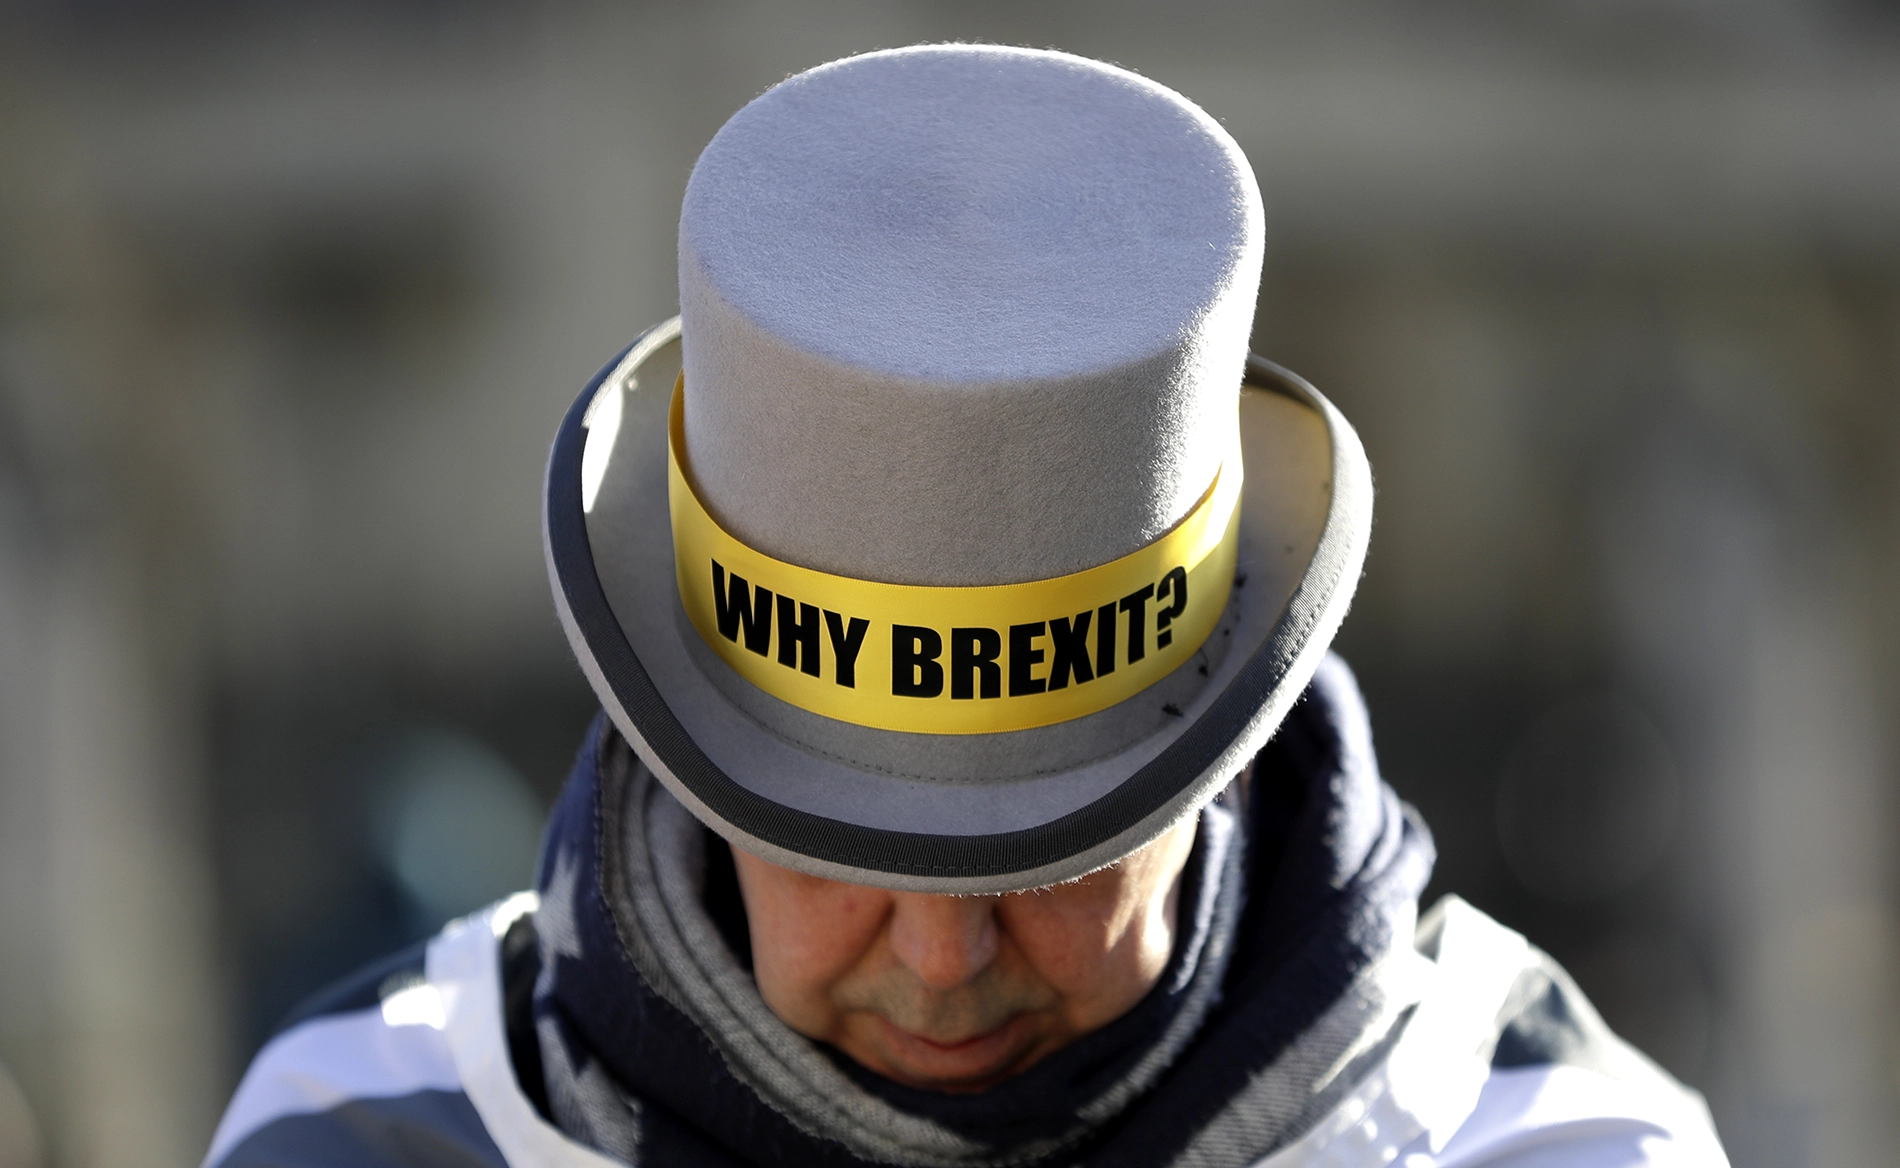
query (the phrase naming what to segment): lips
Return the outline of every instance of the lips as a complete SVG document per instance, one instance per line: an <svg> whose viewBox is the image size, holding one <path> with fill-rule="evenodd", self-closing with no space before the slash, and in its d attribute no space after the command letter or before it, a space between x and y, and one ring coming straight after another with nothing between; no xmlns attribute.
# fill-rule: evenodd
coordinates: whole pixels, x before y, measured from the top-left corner
<svg viewBox="0 0 1900 1168"><path fill-rule="evenodd" d="M1000 1034L1004 1027L999 1027L994 1030L955 1042L946 1043L916 1035L906 1035L911 1039L934 1050L947 1053L969 1050Z"/></svg>
<svg viewBox="0 0 1900 1168"><path fill-rule="evenodd" d="M890 1076L917 1086L941 1089L981 1090L1013 1072L1021 1060L1026 1019L1021 1014L988 1031L947 1043L911 1033L879 1017L886 1040Z"/></svg>

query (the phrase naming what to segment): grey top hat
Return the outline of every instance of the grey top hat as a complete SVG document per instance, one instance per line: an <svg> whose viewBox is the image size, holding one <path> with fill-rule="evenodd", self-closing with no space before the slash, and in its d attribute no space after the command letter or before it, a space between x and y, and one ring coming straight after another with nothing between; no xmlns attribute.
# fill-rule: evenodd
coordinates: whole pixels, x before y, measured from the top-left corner
<svg viewBox="0 0 1900 1168"><path fill-rule="evenodd" d="M794 76L741 109L706 147L688 185L680 226L681 318L648 331L587 387L557 436L546 485L546 550L560 618L603 705L647 765L690 810L740 848L815 875L894 888L954 892L1012 891L1077 877L1122 857L1196 810L1248 763L1306 684L1343 616L1363 562L1373 494L1362 450L1348 423L1310 386L1246 354L1263 248L1259 191L1239 147L1208 115L1173 91L1109 65L1047 51L947 44L865 54Z"/></svg>

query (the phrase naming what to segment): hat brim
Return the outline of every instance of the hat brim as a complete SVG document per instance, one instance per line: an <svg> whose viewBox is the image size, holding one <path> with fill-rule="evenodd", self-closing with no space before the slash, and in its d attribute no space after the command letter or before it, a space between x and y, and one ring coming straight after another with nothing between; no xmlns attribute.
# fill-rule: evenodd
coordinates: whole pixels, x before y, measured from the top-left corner
<svg viewBox="0 0 1900 1168"><path fill-rule="evenodd" d="M989 893L1039 887L1086 875L1144 845L1213 797L1265 744L1316 669L1345 614L1361 570L1370 533L1372 481L1362 447L1345 418L1308 383L1260 358L1249 358L1239 412L1245 475L1236 585L1219 629L1220 652L1199 657L1208 678L1154 731L1083 764L994 782L933 780L860 765L778 734L742 709L707 670L727 668L695 644L677 595L667 495L667 409L677 364L678 318L648 330L588 384L564 420L551 451L544 496L544 548L559 615L574 652L606 711L646 765L695 815L734 845L775 863L830 879L918 892ZM621 394L613 426L594 425L605 394Z"/></svg>

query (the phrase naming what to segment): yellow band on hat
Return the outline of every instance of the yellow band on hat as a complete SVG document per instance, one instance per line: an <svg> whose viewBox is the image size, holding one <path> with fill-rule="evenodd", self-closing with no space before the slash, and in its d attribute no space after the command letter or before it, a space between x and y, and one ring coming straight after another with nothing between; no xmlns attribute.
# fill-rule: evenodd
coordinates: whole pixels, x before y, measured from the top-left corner
<svg viewBox="0 0 1900 1168"><path fill-rule="evenodd" d="M683 374L671 404L669 423L669 497L679 589L687 614L706 643L745 680L776 697L818 715L884 730L945 734L991 733L1047 726L1105 709L1148 688L1192 656L1216 626L1233 586L1242 470L1237 445L1205 495L1179 524L1154 542L1110 563L1064 576L1018 584L969 587L910 586L854 579L793 565L750 548L725 531L703 506L683 470Z"/></svg>

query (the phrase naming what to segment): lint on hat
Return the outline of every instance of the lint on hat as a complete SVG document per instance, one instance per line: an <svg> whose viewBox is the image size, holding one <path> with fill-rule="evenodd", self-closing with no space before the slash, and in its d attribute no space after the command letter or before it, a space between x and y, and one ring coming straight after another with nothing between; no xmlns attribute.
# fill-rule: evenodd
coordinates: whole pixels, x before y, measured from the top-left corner
<svg viewBox="0 0 1900 1168"><path fill-rule="evenodd" d="M1323 656L1355 589L1369 533L1373 488L1353 429L1318 392L1246 352L1263 257L1261 196L1242 151L1206 113L1173 91L1119 68L1057 52L946 44L864 54L796 75L749 103L710 142L689 179L679 227L680 317L645 332L584 390L558 432L546 477L545 547L559 613L575 654L615 725L676 798L733 844L774 862L831 879L909 890L995 893L1083 876L1143 845L1214 796L1267 741Z"/></svg>

